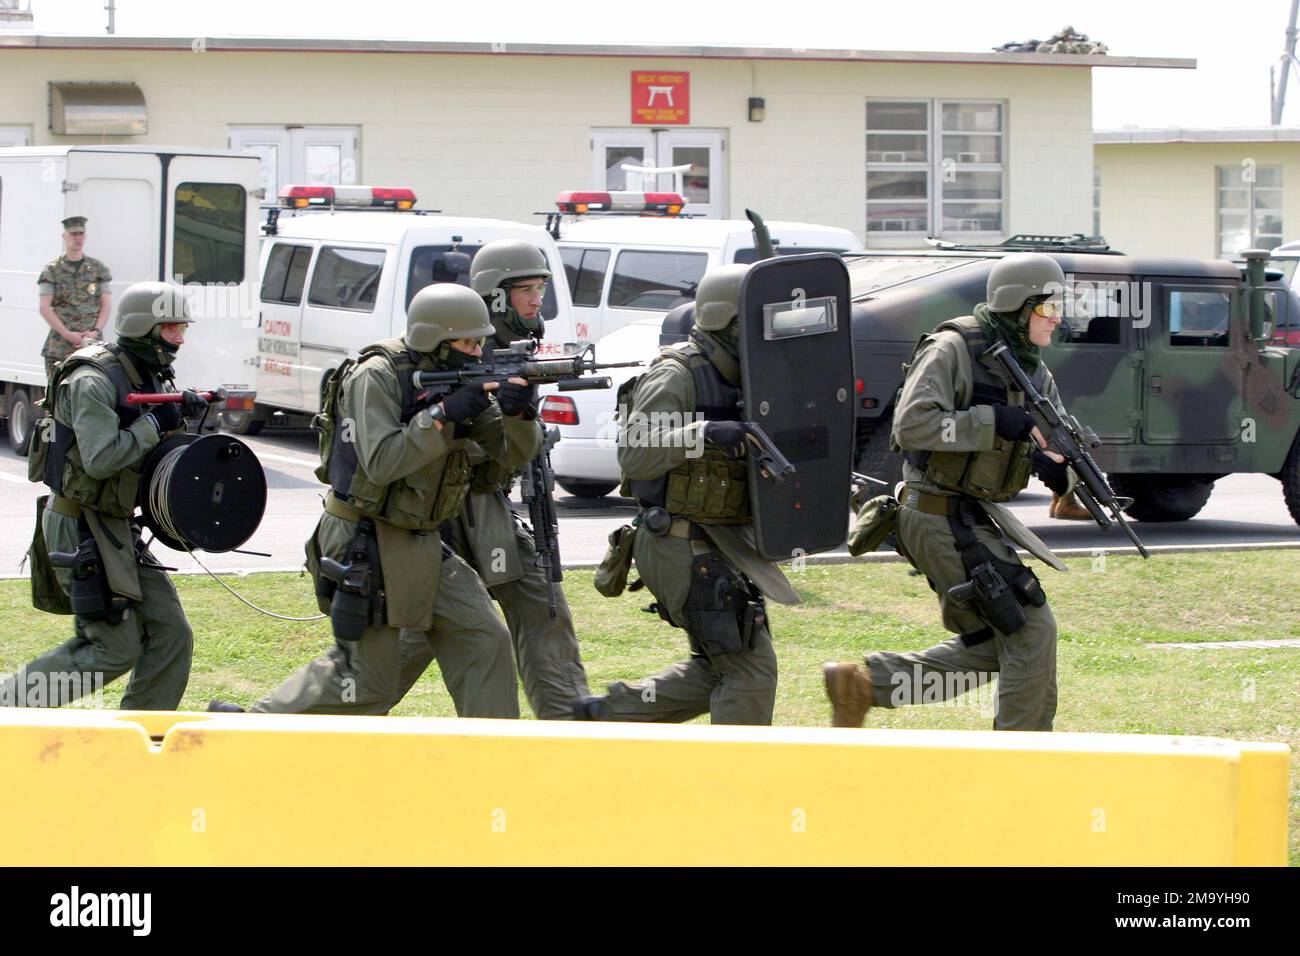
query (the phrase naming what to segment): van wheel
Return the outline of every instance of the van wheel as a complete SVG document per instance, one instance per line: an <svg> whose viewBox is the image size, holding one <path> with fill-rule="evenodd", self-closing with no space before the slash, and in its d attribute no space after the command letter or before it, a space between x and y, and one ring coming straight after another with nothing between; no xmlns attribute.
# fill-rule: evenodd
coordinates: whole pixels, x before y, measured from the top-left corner
<svg viewBox="0 0 1300 956"><path fill-rule="evenodd" d="M1126 511L1128 516L1138 520L1152 522L1183 521L1192 518L1204 507L1212 492L1215 481L1180 475L1110 475L1109 482L1116 495L1133 498L1133 503Z"/></svg>
<svg viewBox="0 0 1300 956"><path fill-rule="evenodd" d="M856 468L860 473L888 482L888 487L881 486L875 493L892 493L893 488L902 478L902 458L889 450L890 436L892 425L892 413L886 413L873 422L860 424L858 428L856 455Z"/></svg>
<svg viewBox="0 0 1300 956"><path fill-rule="evenodd" d="M1283 464L1281 472L1277 476L1282 484L1284 499L1289 512L1296 523L1300 525L1300 433L1298 433Z"/></svg>
<svg viewBox="0 0 1300 956"><path fill-rule="evenodd" d="M239 435L256 436L262 431L266 423L266 419L255 417L256 411L222 411L221 426L229 433Z"/></svg>
<svg viewBox="0 0 1300 956"><path fill-rule="evenodd" d="M27 456L30 446L33 428L33 405L26 389L15 389L11 394L8 402L7 419L8 436L12 448L20 456Z"/></svg>
<svg viewBox="0 0 1300 956"><path fill-rule="evenodd" d="M582 481L557 479L557 483L570 494L577 497L591 499L597 499L605 496L618 487L617 483L593 481Z"/></svg>

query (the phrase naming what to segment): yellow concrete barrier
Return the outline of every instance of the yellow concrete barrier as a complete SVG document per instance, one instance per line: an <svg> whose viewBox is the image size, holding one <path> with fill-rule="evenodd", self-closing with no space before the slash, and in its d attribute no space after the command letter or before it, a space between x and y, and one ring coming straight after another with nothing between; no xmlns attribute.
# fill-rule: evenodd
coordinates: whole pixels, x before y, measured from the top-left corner
<svg viewBox="0 0 1300 956"><path fill-rule="evenodd" d="M1157 736L587 724L459 720L14 710L0 711L0 862L10 865L287 864L491 864L1285 865L1288 750L1282 745Z"/></svg>

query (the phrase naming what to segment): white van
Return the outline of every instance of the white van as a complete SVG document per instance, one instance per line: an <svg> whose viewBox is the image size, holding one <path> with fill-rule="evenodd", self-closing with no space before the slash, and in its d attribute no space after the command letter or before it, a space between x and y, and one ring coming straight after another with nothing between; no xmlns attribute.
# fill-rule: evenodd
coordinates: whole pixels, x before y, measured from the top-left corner
<svg viewBox="0 0 1300 956"><path fill-rule="evenodd" d="M594 343L615 329L640 320L660 318L673 307L693 299L695 287L706 270L725 264L754 262L758 257L749 220L718 220L667 215L622 215L581 216L577 221L558 221L558 241L573 304L576 338L583 343ZM778 255L824 251L847 252L861 248L854 234L847 229L796 222L770 222L766 224ZM563 214L585 206L628 207L622 193L562 193L557 203ZM643 194L654 200L647 207L664 208L664 199L677 199L665 208L680 208L683 202L673 194Z"/></svg>
<svg viewBox="0 0 1300 956"><path fill-rule="evenodd" d="M226 413L222 424L232 432L255 434L275 415L288 416L290 421L318 413L327 378L347 357L355 357L365 345L405 333L407 305L418 290L434 282L468 283L468 264L481 245L498 238L524 239L541 247L557 280L549 283L542 309L548 330L540 354L557 354L576 350L571 304L556 243L543 228L506 221L425 214L411 208L416 197L404 188L315 186L282 188L282 203L303 206L303 211L287 210L269 219L262 254L261 285L255 337L246 360L258 393L254 411Z"/></svg>
<svg viewBox="0 0 1300 956"><path fill-rule="evenodd" d="M85 254L104 262L114 277L109 290L116 300L128 285L145 280L173 279L185 284L190 308L196 319L175 364L178 385L207 388L249 381L238 348L240 334L251 328L258 259L259 162L256 157L227 151L157 146L47 146L0 148L0 326L5 330L0 347L0 416L6 417L11 445L25 455L30 435L33 402L42 397L46 380L41 350L50 328L40 314L37 279L44 266L62 253L61 220L75 214L88 218Z"/></svg>

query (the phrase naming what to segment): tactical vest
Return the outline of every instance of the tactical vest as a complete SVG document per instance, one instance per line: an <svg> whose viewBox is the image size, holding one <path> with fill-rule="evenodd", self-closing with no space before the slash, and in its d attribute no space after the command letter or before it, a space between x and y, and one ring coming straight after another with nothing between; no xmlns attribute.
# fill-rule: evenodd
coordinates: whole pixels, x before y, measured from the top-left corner
<svg viewBox="0 0 1300 956"><path fill-rule="evenodd" d="M924 472L924 479L940 488L995 502L1009 500L1027 485L1032 472L1033 440L1011 441L995 435L992 450L952 452L933 450L904 452L904 457L915 467ZM942 322L933 332L957 331L963 338L971 358L973 384L970 400L955 410L964 410L974 405L1023 405L1024 395L1017 389L1009 389L999 370L995 374L979 360L991 346L977 319L971 315ZM1045 365L1041 363L1031 380L1041 394L1048 373Z"/></svg>
<svg viewBox="0 0 1300 956"><path fill-rule="evenodd" d="M390 484L382 485L369 480L357 459L355 439L348 428L339 428L339 403L345 382L362 362L379 355L393 367L401 390L400 423L405 426L420 409L413 379L417 366L405 344L400 339L389 339L363 348L357 362L339 368L327 394L328 404L316 425L324 440L327 429L330 433L327 441L322 441L322 463L316 474L326 478L336 496L363 513L379 518L395 526L415 530L430 530L460 512L470 486L471 471L462 439L451 440L442 469L426 466Z"/></svg>
<svg viewBox="0 0 1300 956"><path fill-rule="evenodd" d="M31 449L41 467L41 478L55 494L68 498L105 515L116 517L130 517L135 513L141 473L138 468L125 468L104 479L93 478L85 469L73 427L58 416L58 399L70 373L82 366L93 366L107 376L115 390L114 410L117 416L119 429L127 429L141 414L139 407L126 403L127 395L133 391L161 392L162 386L154 375L140 371L118 345L97 343L72 353L58 368L50 384L48 405L54 424L52 439L44 447ZM33 442L45 437L38 421Z"/></svg>
<svg viewBox="0 0 1300 956"><path fill-rule="evenodd" d="M659 506L673 514L704 525L743 524L751 520L748 486L748 468L744 459L734 459L726 451L705 446L701 456L688 459L656 479L634 479L624 476L621 494L639 499L643 507ZM691 373L697 400L693 412L709 421L740 421L741 390L727 382L693 342L662 349L656 361L675 361ZM620 405L635 386L636 378L619 390Z"/></svg>

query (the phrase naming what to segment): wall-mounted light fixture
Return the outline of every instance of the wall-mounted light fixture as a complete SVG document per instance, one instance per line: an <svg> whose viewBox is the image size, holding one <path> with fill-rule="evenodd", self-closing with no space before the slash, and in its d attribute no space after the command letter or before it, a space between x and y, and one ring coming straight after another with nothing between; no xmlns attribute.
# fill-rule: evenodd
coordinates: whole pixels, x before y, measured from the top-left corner
<svg viewBox="0 0 1300 956"><path fill-rule="evenodd" d="M765 117L765 102L764 98L758 97L750 97L748 100L748 117L750 122L762 122Z"/></svg>

